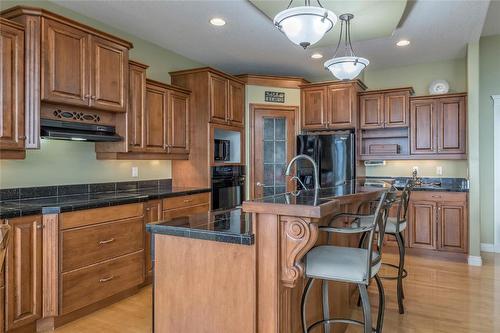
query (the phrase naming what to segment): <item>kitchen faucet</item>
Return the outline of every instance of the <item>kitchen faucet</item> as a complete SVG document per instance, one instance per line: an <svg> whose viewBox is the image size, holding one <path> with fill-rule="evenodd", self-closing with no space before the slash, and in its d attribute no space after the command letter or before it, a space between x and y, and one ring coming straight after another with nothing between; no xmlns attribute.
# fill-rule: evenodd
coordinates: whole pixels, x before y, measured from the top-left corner
<svg viewBox="0 0 500 333"><path fill-rule="evenodd" d="M289 163L286 170L285 174L286 176L290 176L292 166L296 161L300 159L304 159L310 161L313 166L314 172L314 189L316 190L320 188L319 179L319 175L318 166L316 162L310 157L306 155L302 154L294 157Z"/></svg>

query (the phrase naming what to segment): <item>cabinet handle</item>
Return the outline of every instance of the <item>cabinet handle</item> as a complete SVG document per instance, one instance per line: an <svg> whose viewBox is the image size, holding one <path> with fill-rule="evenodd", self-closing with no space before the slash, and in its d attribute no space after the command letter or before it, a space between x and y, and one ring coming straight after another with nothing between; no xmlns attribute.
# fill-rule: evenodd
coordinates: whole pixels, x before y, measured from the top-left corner
<svg viewBox="0 0 500 333"><path fill-rule="evenodd" d="M441 198L441 196L439 195L433 195L430 197L435 198Z"/></svg>
<svg viewBox="0 0 500 333"><path fill-rule="evenodd" d="M109 238L111 239L99 241L99 245L101 245L111 243L115 241L115 239L113 238Z"/></svg>
<svg viewBox="0 0 500 333"><path fill-rule="evenodd" d="M91 96L91 99L94 100L96 99L96 96Z"/></svg>
<svg viewBox="0 0 500 333"><path fill-rule="evenodd" d="M18 139L20 140L24 140L28 137L24 136L19 136Z"/></svg>
<svg viewBox="0 0 500 333"><path fill-rule="evenodd" d="M191 199L184 199L183 201L184 203L188 203L194 201Z"/></svg>
<svg viewBox="0 0 500 333"><path fill-rule="evenodd" d="M89 99L91 96L89 94L85 94L87 95L84 95L84 99Z"/></svg>
<svg viewBox="0 0 500 333"><path fill-rule="evenodd" d="M113 278L114 280L114 276L110 276L105 278L100 278L99 281L100 283L104 283L112 280Z"/></svg>
<svg viewBox="0 0 500 333"><path fill-rule="evenodd" d="M42 224L37 224L36 228L39 229L43 229L44 227L44 225Z"/></svg>
<svg viewBox="0 0 500 333"><path fill-rule="evenodd" d="M148 211L149 213L150 209L149 206L148 208L147 206L146 211Z"/></svg>

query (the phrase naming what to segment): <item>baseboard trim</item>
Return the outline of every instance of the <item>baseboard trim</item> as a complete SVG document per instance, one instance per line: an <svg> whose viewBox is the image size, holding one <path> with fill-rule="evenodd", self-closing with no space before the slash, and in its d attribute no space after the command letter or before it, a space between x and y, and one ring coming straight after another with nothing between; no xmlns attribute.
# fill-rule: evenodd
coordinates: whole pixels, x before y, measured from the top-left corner
<svg viewBox="0 0 500 333"><path fill-rule="evenodd" d="M495 247L495 244L491 243L481 243L481 251L484 252L496 253L500 253L500 246Z"/></svg>
<svg viewBox="0 0 500 333"><path fill-rule="evenodd" d="M469 256L468 259L468 264L472 266L482 266L482 260L481 256Z"/></svg>

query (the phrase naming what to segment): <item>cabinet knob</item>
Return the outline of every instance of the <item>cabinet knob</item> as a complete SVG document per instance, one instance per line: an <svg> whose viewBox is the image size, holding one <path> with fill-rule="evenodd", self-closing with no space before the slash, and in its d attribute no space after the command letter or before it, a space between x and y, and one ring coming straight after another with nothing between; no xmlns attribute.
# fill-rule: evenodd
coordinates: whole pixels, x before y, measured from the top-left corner
<svg viewBox="0 0 500 333"><path fill-rule="evenodd" d="M28 137L24 136L19 136L18 139L20 140L24 140Z"/></svg>
<svg viewBox="0 0 500 333"><path fill-rule="evenodd" d="M96 98L96 96L91 96L91 99L95 100Z"/></svg>
<svg viewBox="0 0 500 333"><path fill-rule="evenodd" d="M150 209L149 206L148 208L147 206L146 211L148 211L149 213Z"/></svg>
<svg viewBox="0 0 500 333"><path fill-rule="evenodd" d="M43 229L44 227L44 225L42 224L37 224L36 228L39 229Z"/></svg>

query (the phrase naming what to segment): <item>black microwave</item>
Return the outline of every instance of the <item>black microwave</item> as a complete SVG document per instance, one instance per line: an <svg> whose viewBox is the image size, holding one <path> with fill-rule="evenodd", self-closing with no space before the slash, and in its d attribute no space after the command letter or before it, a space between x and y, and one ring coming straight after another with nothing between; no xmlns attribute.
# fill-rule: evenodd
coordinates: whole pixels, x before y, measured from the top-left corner
<svg viewBox="0 0 500 333"><path fill-rule="evenodd" d="M216 139L214 141L214 160L217 161L230 161L230 140Z"/></svg>

